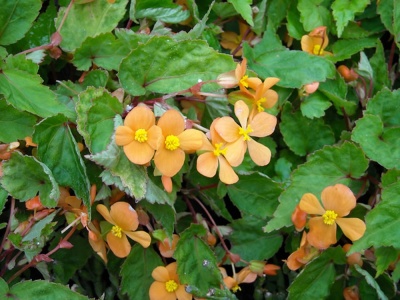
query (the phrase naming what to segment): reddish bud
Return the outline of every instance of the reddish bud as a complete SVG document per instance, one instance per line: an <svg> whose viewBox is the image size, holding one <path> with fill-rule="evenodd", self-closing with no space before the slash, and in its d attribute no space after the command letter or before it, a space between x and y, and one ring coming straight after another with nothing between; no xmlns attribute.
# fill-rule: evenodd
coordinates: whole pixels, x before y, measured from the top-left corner
<svg viewBox="0 0 400 300"><path fill-rule="evenodd" d="M352 69L350 69L346 66L344 65L340 65L337 69L346 82L350 82L355 80L358 78L358 74Z"/></svg>
<svg viewBox="0 0 400 300"><path fill-rule="evenodd" d="M59 244L59 247L65 249L69 249L73 247L73 246L74 245L69 242L65 240L61 240Z"/></svg>
<svg viewBox="0 0 400 300"><path fill-rule="evenodd" d="M358 287L354 285L355 286L346 287L343 291L343 295L345 300L358 300L359 298L359 294Z"/></svg>
<svg viewBox="0 0 400 300"><path fill-rule="evenodd" d="M357 252L355 252L348 256L347 256L346 260L349 265L352 266L356 264L362 267L363 263L362 256L361 258L361 253ZM352 245L350 244L346 244L343 246L343 250L347 253Z"/></svg>
<svg viewBox="0 0 400 300"><path fill-rule="evenodd" d="M291 217L292 222L294 225L297 231L302 231L306 224L307 220L307 213L301 210L299 206L300 205L297 205Z"/></svg>
<svg viewBox="0 0 400 300"><path fill-rule="evenodd" d="M230 251L229 256L230 260L234 263L238 263L240 260L241 259L239 255L237 254L231 253Z"/></svg>
<svg viewBox="0 0 400 300"><path fill-rule="evenodd" d="M57 59L61 56L62 52L61 49L57 47L52 47L54 48L49 49L49 53L50 57L55 58L53 59Z"/></svg>
<svg viewBox="0 0 400 300"><path fill-rule="evenodd" d="M59 32L56 31L56 32L52 34L50 41L51 41L51 45L55 47L59 46L62 41L62 38Z"/></svg>
<svg viewBox="0 0 400 300"><path fill-rule="evenodd" d="M44 254L40 254L36 256L35 259L38 262L44 261L46 262L50 262L55 261L48 256L49 255Z"/></svg>

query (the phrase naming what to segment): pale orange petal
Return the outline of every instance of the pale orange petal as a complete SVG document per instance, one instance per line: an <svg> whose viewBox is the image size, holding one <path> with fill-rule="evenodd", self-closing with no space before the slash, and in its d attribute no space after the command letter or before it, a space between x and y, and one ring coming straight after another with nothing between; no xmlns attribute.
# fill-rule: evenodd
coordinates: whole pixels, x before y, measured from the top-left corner
<svg viewBox="0 0 400 300"><path fill-rule="evenodd" d="M254 90L256 90L258 86L260 86L262 83L261 79L260 79L257 77L250 77L245 81L247 81L249 88L250 88Z"/></svg>
<svg viewBox="0 0 400 300"><path fill-rule="evenodd" d="M224 31L226 32L221 33L221 39L222 37L221 44L224 48L225 48L222 43L228 42L232 42L236 44L236 46L238 45L238 41L241 41L241 39L237 33L229 31Z"/></svg>
<svg viewBox="0 0 400 300"><path fill-rule="evenodd" d="M166 283L157 281L152 283L149 290L149 294L150 300L176 300L176 296L175 293L171 293L166 290L165 284Z"/></svg>
<svg viewBox="0 0 400 300"><path fill-rule="evenodd" d="M198 172L204 176L209 177L214 177L216 173L218 166L218 159L214 154L213 152L208 152L202 154L198 157L196 165Z"/></svg>
<svg viewBox="0 0 400 300"><path fill-rule="evenodd" d="M342 184L335 184L337 185L327 187L322 191L321 195L321 199L325 209L328 210L332 210L337 213L339 217L347 216L350 212L356 205L356 199L353 193L350 188Z"/></svg>
<svg viewBox="0 0 400 300"><path fill-rule="evenodd" d="M313 38L308 36L309 35L303 35L301 39L301 48L302 50L311 54L313 54L314 46L314 40Z"/></svg>
<svg viewBox="0 0 400 300"><path fill-rule="evenodd" d="M241 100L240 100L236 102L234 106L234 110L236 117L237 117L242 128L246 129L247 127L247 120L249 116L249 108L245 102Z"/></svg>
<svg viewBox="0 0 400 300"><path fill-rule="evenodd" d="M339 226L343 232L345 236L349 238L352 242L353 241L360 239L364 234L366 229L366 225L361 219L355 218L338 218L337 217L336 222Z"/></svg>
<svg viewBox="0 0 400 300"><path fill-rule="evenodd" d="M203 151L214 151L214 147L211 143L209 139L207 138L206 134L202 133L202 145L200 149L198 150Z"/></svg>
<svg viewBox="0 0 400 300"><path fill-rule="evenodd" d="M231 166L235 167L241 164L244 158L245 153L247 150L247 143L242 139L244 138L239 138L234 142L229 144L225 147L226 151L225 157Z"/></svg>
<svg viewBox="0 0 400 300"><path fill-rule="evenodd" d="M177 299L180 300L190 300L192 299L192 295L186 292L185 287L184 285L179 285L178 289L175 291Z"/></svg>
<svg viewBox="0 0 400 300"><path fill-rule="evenodd" d="M253 130L254 131L249 134L250 136L259 137L264 137L270 135L274 132L277 122L277 118L274 116L265 112L261 112L257 114L256 114L252 120L251 119L250 125Z"/></svg>
<svg viewBox="0 0 400 300"><path fill-rule="evenodd" d="M267 109L272 108L278 101L278 95L276 91L273 90L269 90L264 93L264 97L266 98L266 101L262 103L262 106Z"/></svg>
<svg viewBox="0 0 400 300"><path fill-rule="evenodd" d="M219 163L219 178L223 183L228 184L232 184L236 183L239 179L238 176L233 169L226 159L225 157L221 156L218 157Z"/></svg>
<svg viewBox="0 0 400 300"><path fill-rule="evenodd" d="M136 164L143 165L148 163L153 157L155 150L147 143L140 143L136 141L134 141L129 144L123 147L124 152L128 159L132 162Z"/></svg>
<svg viewBox="0 0 400 300"><path fill-rule="evenodd" d="M106 206L102 204L98 204L96 207L96 209L103 217L106 221L114 225L116 225L114 221L110 215L109 211L106 207Z"/></svg>
<svg viewBox="0 0 400 300"><path fill-rule="evenodd" d="M131 246L125 234L124 235L123 233L121 238L117 237L110 231L106 236L107 242L112 252L118 257L123 258L128 256L131 250Z"/></svg>
<svg viewBox="0 0 400 300"><path fill-rule="evenodd" d="M157 150L159 148L162 141L162 132L161 128L155 125L151 127L150 127L147 133L148 134L148 138L147 143L155 150Z"/></svg>
<svg viewBox="0 0 400 300"><path fill-rule="evenodd" d="M184 151L178 148L178 149L172 151L168 150L161 146L157 151L154 157L154 161L157 168L162 174L167 176L172 177L177 174L182 167L185 159L185 155Z"/></svg>
<svg viewBox="0 0 400 300"><path fill-rule="evenodd" d="M149 246L151 242L151 237L147 232L143 231L137 231L133 232L129 231L124 231L125 234L133 240L142 245L142 247L146 248L149 247Z"/></svg>
<svg viewBox="0 0 400 300"><path fill-rule="evenodd" d="M177 282L178 283L180 283L177 273L177 264L178 263L174 262L167 265L166 268L168 271L170 279L171 279Z"/></svg>
<svg viewBox="0 0 400 300"><path fill-rule="evenodd" d="M290 270L294 271L302 267L304 264L299 261L298 259L304 258L305 254L304 248L299 248L299 249L293 252L288 258L286 262L288 267Z"/></svg>
<svg viewBox="0 0 400 300"><path fill-rule="evenodd" d="M225 284L228 289L232 289L234 286L238 285L237 281L233 278L229 276L228 276L223 279L223 280Z"/></svg>
<svg viewBox="0 0 400 300"><path fill-rule="evenodd" d="M163 266L157 266L152 272L152 276L154 280L161 282L166 282L171 279L167 268Z"/></svg>
<svg viewBox="0 0 400 300"><path fill-rule="evenodd" d="M310 230L307 235L307 239L310 244L311 245L319 249L326 249L331 245L337 243L336 236L336 230L337 226L336 223L329 225L325 224L322 217L314 217L309 220L309 224Z"/></svg>
<svg viewBox="0 0 400 300"><path fill-rule="evenodd" d="M323 215L325 212L324 208L322 206L316 196L310 193L305 193L302 197L299 203L299 206L301 210L309 214Z"/></svg>
<svg viewBox="0 0 400 300"><path fill-rule="evenodd" d="M239 45L239 43L235 41L221 40L220 43L223 48L227 49L232 50L236 49Z"/></svg>
<svg viewBox="0 0 400 300"><path fill-rule="evenodd" d="M147 106L141 105L132 109L125 118L124 125L129 127L133 130L135 131L139 129L143 129L147 130L148 129L155 124L155 118L154 114Z"/></svg>
<svg viewBox="0 0 400 300"><path fill-rule="evenodd" d="M181 133L182 133L185 127L185 123L184 119L180 113L177 110L171 109L167 111L160 117L160 118L157 124L162 130L162 132L164 136L165 137L169 135L173 135L177 136Z"/></svg>
<svg viewBox="0 0 400 300"><path fill-rule="evenodd" d="M162 183L164 188L166 192L171 193L173 189L173 185L171 177L170 177L163 175L162 174L161 179Z"/></svg>
<svg viewBox="0 0 400 300"><path fill-rule="evenodd" d="M216 122L215 127L215 128L217 132L225 141L230 142L228 143L233 142L237 140L241 137L239 133L240 126L230 117L222 117Z"/></svg>
<svg viewBox="0 0 400 300"><path fill-rule="evenodd" d="M275 77L269 77L265 79L262 86L262 92L264 93L277 83L281 80L280 79Z"/></svg>
<svg viewBox="0 0 400 300"><path fill-rule="evenodd" d="M202 134L203 133L198 130L194 129L189 129L184 131L178 136L180 143L180 148L185 151L191 151L200 149L203 143L203 139Z"/></svg>
<svg viewBox="0 0 400 300"><path fill-rule="evenodd" d="M257 142L252 139L251 139L247 142L249 154L253 161L255 163L260 166L264 166L268 164L270 161L271 157L271 153L270 149L262 144Z"/></svg>
<svg viewBox="0 0 400 300"><path fill-rule="evenodd" d="M123 146L128 144L134 141L135 134L133 130L129 127L125 126L118 126L115 133L115 140L117 145L119 146Z"/></svg>
<svg viewBox="0 0 400 300"><path fill-rule="evenodd" d="M113 220L114 220L115 224L122 228L123 231L133 231L137 229L139 223L138 220L138 216L136 212L129 203L125 202L116 202L111 206L110 211L110 215Z"/></svg>
<svg viewBox="0 0 400 300"><path fill-rule="evenodd" d="M236 66L235 73L237 79L240 80L241 80L244 75L246 74L247 66L247 59L245 58L243 58L242 62Z"/></svg>

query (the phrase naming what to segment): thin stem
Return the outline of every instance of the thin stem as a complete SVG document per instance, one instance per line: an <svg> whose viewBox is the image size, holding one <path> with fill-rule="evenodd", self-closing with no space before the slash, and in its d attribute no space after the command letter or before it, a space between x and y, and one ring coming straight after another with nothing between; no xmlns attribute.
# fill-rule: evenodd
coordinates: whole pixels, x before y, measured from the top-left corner
<svg viewBox="0 0 400 300"><path fill-rule="evenodd" d="M69 13L70 9L71 9L74 2L74 0L71 0L71 1L68 6L65 12L62 20L57 30L57 32L60 32Z"/></svg>
<svg viewBox="0 0 400 300"><path fill-rule="evenodd" d="M4 245L7 239L9 233L10 233L12 217L13 217L15 208L15 200L13 196L11 199L11 205L9 219L6 229L0 248L0 252L4 251L3 250Z"/></svg>
<svg viewBox="0 0 400 300"><path fill-rule="evenodd" d="M394 56L396 47L395 48L395 43L394 38L393 40L390 51L388 65L388 71L389 75L390 75L393 65Z"/></svg>

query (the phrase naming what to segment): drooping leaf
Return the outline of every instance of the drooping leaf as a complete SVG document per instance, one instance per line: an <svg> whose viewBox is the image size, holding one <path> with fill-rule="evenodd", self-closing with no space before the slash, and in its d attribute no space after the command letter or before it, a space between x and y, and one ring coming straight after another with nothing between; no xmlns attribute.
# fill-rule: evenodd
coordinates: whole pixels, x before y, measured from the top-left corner
<svg viewBox="0 0 400 300"><path fill-rule="evenodd" d="M381 289L381 288L374 278L365 270L362 269L359 265L355 264L354 266L358 273L362 275L365 279L368 284L374 289L377 294L378 298L381 300L387 300L388 298Z"/></svg>
<svg viewBox="0 0 400 300"><path fill-rule="evenodd" d="M12 196L22 201L26 201L34 197L38 194L43 205L47 207L55 207L60 196L59 187L50 170L46 165L40 162L34 157L28 156L24 156L18 152L14 152L9 160L4 162L2 166L3 171L3 175L1 178L1 183L4 189Z"/></svg>
<svg viewBox="0 0 400 300"><path fill-rule="evenodd" d="M23 37L32 25L33 21L35 20L39 13L42 4L40 0L27 0L23 1L1 1L0 20L0 45L9 45L16 42Z"/></svg>
<svg viewBox="0 0 400 300"><path fill-rule="evenodd" d="M143 0L139 1L134 1L131 5L130 16L133 20L147 18L164 22L171 23L178 23L186 20L190 16L190 12L188 10L184 10L182 6L174 3L174 1L170 0Z"/></svg>
<svg viewBox="0 0 400 300"><path fill-rule="evenodd" d="M314 29L320 26L326 26L330 29L332 22L332 17L330 12L327 7L323 4L324 0L299 0L297 7L300 12L301 19L300 19L306 31L310 32Z"/></svg>
<svg viewBox="0 0 400 300"><path fill-rule="evenodd" d="M232 4L235 9L243 18L250 26L253 26L254 24L252 16L252 10L251 8L252 0L228 0L228 2Z"/></svg>
<svg viewBox="0 0 400 300"><path fill-rule="evenodd" d="M88 210L89 219L91 214L90 209L90 200L89 195L90 185L87 177L85 165L81 156L76 142L68 125L68 118L58 115L46 119L39 123L36 127L33 137L34 142L38 144L37 152L40 160L49 167L58 183L63 186L67 186L72 188L79 199L81 199Z"/></svg>
<svg viewBox="0 0 400 300"><path fill-rule="evenodd" d="M168 37L152 37L145 45L140 45L135 49L122 61L118 74L122 85L129 93L135 96L143 95L148 91L159 93L168 93L175 92L187 89L201 81L215 80L219 74L235 69L232 57L227 55L218 53L204 42L199 40L189 40L177 42Z"/></svg>
<svg viewBox="0 0 400 300"><path fill-rule="evenodd" d="M172 236L172 235L174 231L174 226L176 222L176 216L175 218L176 213L174 209L174 208L167 204L163 204L155 203L153 204L146 201L142 201L140 204L149 211L154 218L161 224L167 235L168 236Z"/></svg>
<svg viewBox="0 0 400 300"><path fill-rule="evenodd" d="M368 166L368 161L365 157L363 151L351 142L346 142L339 146L327 146L309 156L307 162L299 167L292 173L291 182L287 189L282 193L279 199L280 204L274 214L273 218L264 228L265 232L270 232L292 224L291 219L291 215L302 196L306 193L311 193L319 198L322 190L328 186L341 183L350 187L356 195L361 187L361 183L355 180L363 175Z"/></svg>
<svg viewBox="0 0 400 300"><path fill-rule="evenodd" d="M370 0L351 1L347 0L335 0L332 4L331 8L333 16L336 22L338 37L342 37L341 36L345 27L347 26L348 22L354 20L355 15L364 11L366 6L370 4Z"/></svg>

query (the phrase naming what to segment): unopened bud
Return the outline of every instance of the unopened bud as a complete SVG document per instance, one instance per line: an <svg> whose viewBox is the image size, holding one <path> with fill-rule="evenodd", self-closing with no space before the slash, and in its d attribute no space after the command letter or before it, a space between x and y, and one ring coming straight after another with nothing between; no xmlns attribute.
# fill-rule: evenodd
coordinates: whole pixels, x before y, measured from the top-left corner
<svg viewBox="0 0 400 300"><path fill-rule="evenodd" d="M227 89L237 87L239 82L235 75L235 70L232 70L232 71L220 74L217 78L217 84L218 84L222 87Z"/></svg>
<svg viewBox="0 0 400 300"><path fill-rule="evenodd" d="M254 273L255 273L260 276L263 274L264 268L264 266L267 264L263 261L253 260L251 261L250 262L249 269Z"/></svg>
<svg viewBox="0 0 400 300"><path fill-rule="evenodd" d="M65 240L63 240L59 243L59 247L65 249L71 249L73 246L74 245L69 242Z"/></svg>
<svg viewBox="0 0 400 300"><path fill-rule="evenodd" d="M62 41L62 37L59 32L56 31L56 32L52 34L50 41L51 41L51 45L54 47L55 47L59 46Z"/></svg>
<svg viewBox="0 0 400 300"><path fill-rule="evenodd" d="M238 263L240 260L241 259L239 255L238 254L230 253L229 253L229 257L232 262L234 263Z"/></svg>

